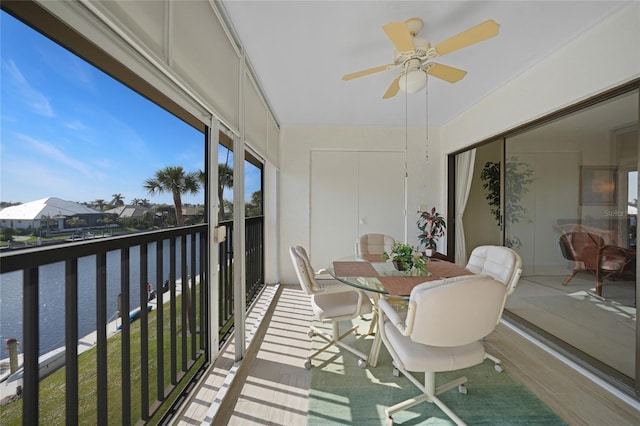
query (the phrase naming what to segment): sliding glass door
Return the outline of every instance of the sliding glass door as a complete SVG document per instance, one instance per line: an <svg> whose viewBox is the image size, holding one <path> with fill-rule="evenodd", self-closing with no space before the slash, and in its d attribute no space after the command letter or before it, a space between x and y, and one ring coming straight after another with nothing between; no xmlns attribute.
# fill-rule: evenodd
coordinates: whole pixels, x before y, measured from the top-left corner
<svg viewBox="0 0 640 426"><path fill-rule="evenodd" d="M467 252L481 244L501 244L515 249L523 259L523 274L516 292L507 300L505 316L553 343L580 364L631 394L635 394L639 356L636 320L637 287L636 242L638 191L638 114L639 97L637 86L563 114L475 147L476 153L474 178L464 217L464 230Z"/></svg>

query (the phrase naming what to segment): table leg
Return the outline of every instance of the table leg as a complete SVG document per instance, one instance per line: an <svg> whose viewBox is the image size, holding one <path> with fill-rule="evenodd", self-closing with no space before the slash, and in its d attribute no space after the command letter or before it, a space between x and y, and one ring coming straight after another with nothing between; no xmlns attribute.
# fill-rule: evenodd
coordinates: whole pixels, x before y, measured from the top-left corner
<svg viewBox="0 0 640 426"><path fill-rule="evenodd" d="M382 314L379 310L380 310L378 301L380 296L376 293L374 296L374 302L375 310L374 319L378 328L378 331L375 333L370 352L368 360L368 365L376 368L382 343L381 338L381 333L379 332L379 327L383 325L379 323L381 322Z"/></svg>
<svg viewBox="0 0 640 426"><path fill-rule="evenodd" d="M372 367L376 367L378 362L379 354L383 344L382 339L381 327L384 327L384 314L378 302L380 296L376 295L375 303L377 315L377 330L374 337L368 360L368 365ZM402 298L397 298L391 297L386 299L388 300L394 305L394 309L404 312L409 308L406 300Z"/></svg>
<svg viewBox="0 0 640 426"><path fill-rule="evenodd" d="M368 333L370 335L374 335L377 324L378 312L378 303L379 297L378 293L374 293L372 302L373 306L373 313Z"/></svg>

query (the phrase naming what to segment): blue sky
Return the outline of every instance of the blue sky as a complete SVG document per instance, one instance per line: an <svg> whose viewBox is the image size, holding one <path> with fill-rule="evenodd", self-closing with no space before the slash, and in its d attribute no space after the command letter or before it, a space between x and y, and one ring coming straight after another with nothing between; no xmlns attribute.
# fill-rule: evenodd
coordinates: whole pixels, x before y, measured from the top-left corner
<svg viewBox="0 0 640 426"><path fill-rule="evenodd" d="M172 204L171 194L149 195L143 188L144 180L153 176L155 171L167 166L181 166L188 172L204 169L204 135L200 132L144 98L4 12L0 12L0 201L25 202L47 197L54 197L80 202L98 199L111 200L114 193L122 194L125 202L147 198L150 202ZM247 197L259 186L259 175L253 171L246 177ZM185 203L204 203L204 191L196 195L182 197Z"/></svg>

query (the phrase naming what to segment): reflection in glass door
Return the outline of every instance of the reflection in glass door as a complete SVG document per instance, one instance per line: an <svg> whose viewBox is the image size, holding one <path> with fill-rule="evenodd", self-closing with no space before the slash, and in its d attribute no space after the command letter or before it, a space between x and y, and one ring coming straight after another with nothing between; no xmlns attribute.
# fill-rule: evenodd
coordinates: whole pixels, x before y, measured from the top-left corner
<svg viewBox="0 0 640 426"><path fill-rule="evenodd" d="M504 175L505 207L505 240L522 256L523 274L516 292L507 300L506 310L515 318L540 332L566 349L599 374L613 381L634 388L636 375L636 270L635 229L637 214L638 137L637 132L638 95L635 91L506 139L505 145L506 171Z"/></svg>
<svg viewBox="0 0 640 426"><path fill-rule="evenodd" d="M630 394L638 388L636 366L640 357L636 322L637 264L638 153L640 142L638 131L639 90L633 90L513 135L475 148L476 152L472 185L463 220L467 256L476 246L487 244L507 245L517 251L523 260L523 274L517 289L506 301L505 316L561 348L587 369ZM498 179L499 191L491 182L491 176Z"/></svg>
<svg viewBox="0 0 640 426"><path fill-rule="evenodd" d="M629 247L635 250L637 243L637 225L638 203L638 173L636 169L627 173L628 195L628 218L627 223L628 247Z"/></svg>

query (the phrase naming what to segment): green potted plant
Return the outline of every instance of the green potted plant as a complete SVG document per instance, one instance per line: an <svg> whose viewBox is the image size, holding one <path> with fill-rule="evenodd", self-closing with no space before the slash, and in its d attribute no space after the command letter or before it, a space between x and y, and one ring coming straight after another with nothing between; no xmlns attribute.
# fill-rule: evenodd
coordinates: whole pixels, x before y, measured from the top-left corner
<svg viewBox="0 0 640 426"><path fill-rule="evenodd" d="M390 252L384 252L382 256L384 260L391 260L397 270L402 271L410 271L419 275L428 275L428 271L426 269L426 259L415 248L410 245L396 242L391 248Z"/></svg>
<svg viewBox="0 0 640 426"><path fill-rule="evenodd" d="M446 223L444 218L441 214L437 212L435 206L429 211L418 212L420 215L417 221L417 227L421 232L418 236L419 244L427 250L437 251L437 242L439 238L445 235Z"/></svg>

